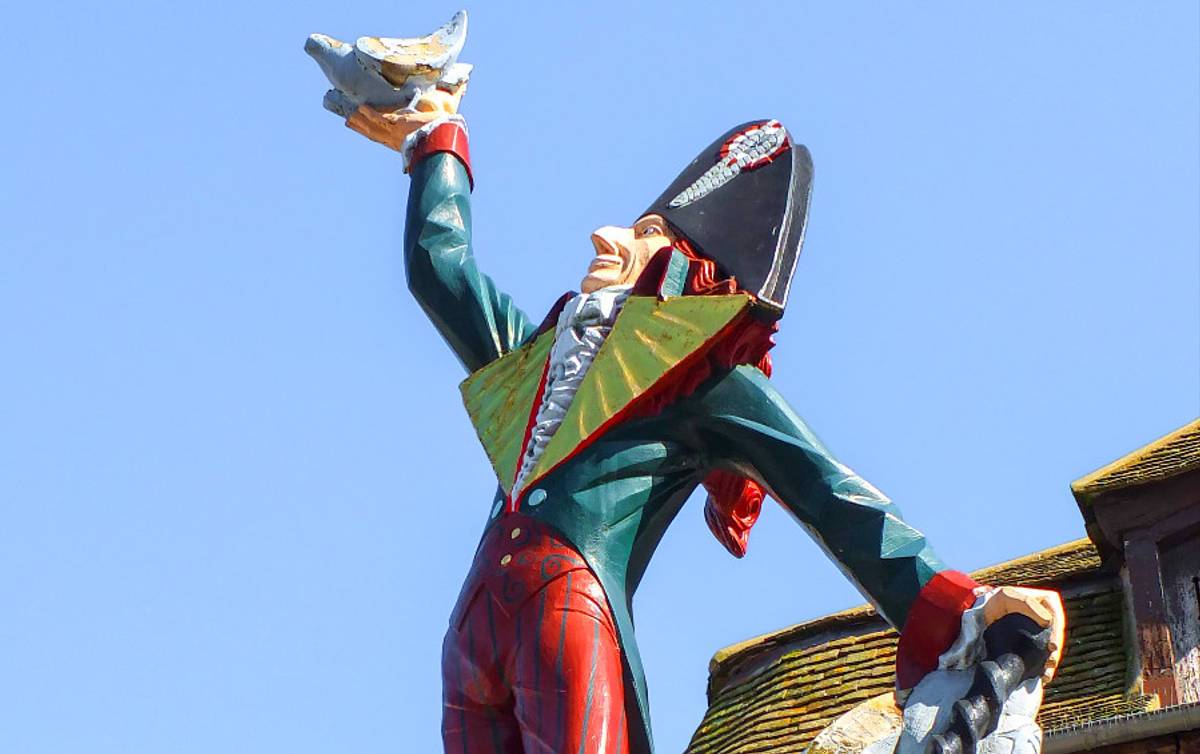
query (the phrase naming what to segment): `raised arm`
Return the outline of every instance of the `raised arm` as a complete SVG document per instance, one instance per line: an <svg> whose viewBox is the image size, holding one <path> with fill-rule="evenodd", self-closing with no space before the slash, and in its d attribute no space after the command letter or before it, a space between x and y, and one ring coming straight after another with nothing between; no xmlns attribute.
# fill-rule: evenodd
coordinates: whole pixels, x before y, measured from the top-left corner
<svg viewBox="0 0 1200 754"><path fill-rule="evenodd" d="M923 534L904 521L897 506L871 484L835 459L758 369L742 365L697 393L691 402L696 436L714 467L736 471L758 481L803 526L887 621L902 633L897 656L897 684L908 689L937 665L938 659L959 634L963 612L975 602L978 584L963 573L947 569L931 548ZM1005 587L1014 593L1008 612L1029 612L1042 597L1028 590ZM1034 620L1051 620L1043 613ZM1058 618L1061 634L1061 605Z"/></svg>
<svg viewBox="0 0 1200 754"><path fill-rule="evenodd" d="M517 346L534 331L535 326L507 295L499 291L492 279L479 271L472 252L471 231L470 183L464 155L448 150L423 154L419 144L410 169L412 180L409 194L404 239L405 261L409 288L430 319L470 373ZM426 140L432 141L440 135L436 129ZM458 128L456 124L445 124L440 129Z"/></svg>
<svg viewBox="0 0 1200 754"><path fill-rule="evenodd" d="M350 127L405 154L412 180L409 192L404 239L404 257L410 291L468 371L473 372L520 344L535 330L535 324L476 266L472 246L470 193L472 188L466 130L460 117L453 116L459 98L435 90L425 110L384 114L363 107L346 121Z"/></svg>

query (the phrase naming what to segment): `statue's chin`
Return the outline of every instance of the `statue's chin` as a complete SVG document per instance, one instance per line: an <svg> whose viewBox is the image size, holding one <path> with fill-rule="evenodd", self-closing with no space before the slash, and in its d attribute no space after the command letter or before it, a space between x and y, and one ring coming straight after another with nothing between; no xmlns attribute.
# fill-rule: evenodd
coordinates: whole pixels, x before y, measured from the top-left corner
<svg viewBox="0 0 1200 754"><path fill-rule="evenodd" d="M582 281L580 285L580 291L583 293L592 293L614 283L613 281L595 275L588 274Z"/></svg>

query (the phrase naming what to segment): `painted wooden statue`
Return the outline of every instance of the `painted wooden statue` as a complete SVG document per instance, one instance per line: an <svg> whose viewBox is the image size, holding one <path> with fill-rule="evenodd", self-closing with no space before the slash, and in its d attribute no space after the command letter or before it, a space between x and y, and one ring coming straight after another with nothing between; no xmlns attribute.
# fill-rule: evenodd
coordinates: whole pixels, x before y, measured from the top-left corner
<svg viewBox="0 0 1200 754"><path fill-rule="evenodd" d="M362 38L355 46L314 34L306 46L335 86L324 101L353 129L402 153L411 179L403 247L409 288L470 375L461 385L462 398L499 483L492 500L480 509L489 521L452 614L443 647L444 700L443 733L446 752L517 754L651 752L646 685L634 637L632 596L665 530L698 484L709 491L704 514L715 537L740 558L766 495L782 504L900 633L896 699L937 673L978 665L982 629L1008 613L1024 614L1050 630L1050 646L1027 676L1050 677L1057 659L1064 619L1056 594L1034 590L990 589L945 566L887 497L833 457L771 383L769 348L785 305L804 234L812 172L809 154L777 120L756 120L733 127L704 148L632 224L595 230L579 293L566 293L546 316L529 317L476 266L471 231L472 175L466 124L458 112L470 69L456 60L466 34L463 14L422 39ZM909 722L920 745L950 724L944 714L937 722ZM955 682L948 700L967 696L968 684Z"/></svg>

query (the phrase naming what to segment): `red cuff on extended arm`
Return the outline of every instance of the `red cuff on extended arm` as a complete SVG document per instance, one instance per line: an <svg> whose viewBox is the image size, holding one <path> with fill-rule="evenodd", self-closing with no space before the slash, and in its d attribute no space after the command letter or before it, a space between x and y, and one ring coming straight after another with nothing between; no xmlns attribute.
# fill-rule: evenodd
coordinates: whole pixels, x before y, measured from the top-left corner
<svg viewBox="0 0 1200 754"><path fill-rule="evenodd" d="M438 126L414 146L411 153L409 162L410 166L435 153L442 152L448 152L454 155L463 165L466 170L468 178L473 190L473 177L469 158L468 139L466 131L458 122L448 122Z"/></svg>
<svg viewBox="0 0 1200 754"><path fill-rule="evenodd" d="M910 609L899 640L896 662L896 682L899 689L913 688L927 673L937 668L939 658L953 643L960 634L962 615L975 601L974 589L980 585L964 573L948 570L937 573L919 592Z"/></svg>

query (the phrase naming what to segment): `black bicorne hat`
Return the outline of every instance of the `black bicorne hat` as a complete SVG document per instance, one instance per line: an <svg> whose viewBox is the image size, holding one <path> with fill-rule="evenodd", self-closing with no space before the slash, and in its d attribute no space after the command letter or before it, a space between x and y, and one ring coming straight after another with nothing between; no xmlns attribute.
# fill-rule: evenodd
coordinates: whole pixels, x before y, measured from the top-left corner
<svg viewBox="0 0 1200 754"><path fill-rule="evenodd" d="M715 262L724 274L736 277L740 289L753 293L767 310L781 317L803 240L813 172L811 157L804 145L793 144L785 128L776 120L752 121L731 129L702 151L643 214L660 214L704 256Z"/></svg>

